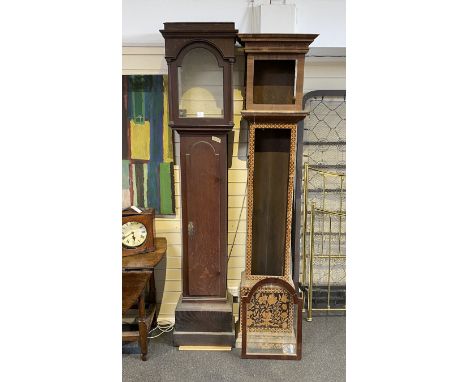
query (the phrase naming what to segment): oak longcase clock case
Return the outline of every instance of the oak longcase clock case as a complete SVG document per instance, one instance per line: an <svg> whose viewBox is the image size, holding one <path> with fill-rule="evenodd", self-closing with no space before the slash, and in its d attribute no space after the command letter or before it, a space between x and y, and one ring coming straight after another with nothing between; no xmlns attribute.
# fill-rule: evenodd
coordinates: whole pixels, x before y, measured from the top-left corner
<svg viewBox="0 0 468 382"><path fill-rule="evenodd" d="M233 126L232 70L234 60L234 48L237 31L232 23L165 23L161 32L165 39L166 58L168 65L170 125L180 136L180 157L183 259L182 268L183 292L176 309L176 320L173 342L177 345L231 345L234 340L232 303L227 293L227 137Z"/></svg>

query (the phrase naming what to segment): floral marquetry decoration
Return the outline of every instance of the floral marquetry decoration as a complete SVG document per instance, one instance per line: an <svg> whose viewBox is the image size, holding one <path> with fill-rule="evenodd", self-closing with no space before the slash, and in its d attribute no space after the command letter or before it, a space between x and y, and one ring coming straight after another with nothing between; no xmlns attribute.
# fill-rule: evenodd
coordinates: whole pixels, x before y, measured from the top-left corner
<svg viewBox="0 0 468 382"><path fill-rule="evenodd" d="M260 289L255 292L247 308L247 325L251 330L260 331L267 331L271 330L276 331L287 331L291 329L292 325L291 298L290 293L284 290L277 288L265 288Z"/></svg>
<svg viewBox="0 0 468 382"><path fill-rule="evenodd" d="M302 300L296 293L293 287L287 282L279 278L266 278L255 283L248 293L241 298L242 358L263 358L300 360L301 356L302 332Z"/></svg>

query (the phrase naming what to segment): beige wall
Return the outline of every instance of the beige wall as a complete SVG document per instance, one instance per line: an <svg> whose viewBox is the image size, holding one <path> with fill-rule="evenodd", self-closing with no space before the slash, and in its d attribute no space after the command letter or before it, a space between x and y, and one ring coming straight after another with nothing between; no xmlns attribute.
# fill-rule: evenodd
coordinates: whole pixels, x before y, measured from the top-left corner
<svg viewBox="0 0 468 382"><path fill-rule="evenodd" d="M243 104L244 57L239 50L234 69L234 138L232 144L232 164L228 171L228 250L231 254L228 265L228 289L236 296L240 281L240 275L245 266L246 218L246 199L242 208L246 186L247 172L247 163L246 150L247 138L245 134L240 135L240 114ZM156 269L156 281L158 293L158 301L161 305L159 315L159 320L174 320L174 310L181 291L181 222L180 199L179 157L179 137L175 133L175 184L176 216L172 218L159 218L155 219L156 236L167 237L168 248L166 261L161 263ZM305 69L304 94L313 90L345 90L345 58L329 58L325 57L317 58L307 57ZM164 47L123 47L123 74L167 74L167 65L164 58ZM239 231L233 244L237 225Z"/></svg>

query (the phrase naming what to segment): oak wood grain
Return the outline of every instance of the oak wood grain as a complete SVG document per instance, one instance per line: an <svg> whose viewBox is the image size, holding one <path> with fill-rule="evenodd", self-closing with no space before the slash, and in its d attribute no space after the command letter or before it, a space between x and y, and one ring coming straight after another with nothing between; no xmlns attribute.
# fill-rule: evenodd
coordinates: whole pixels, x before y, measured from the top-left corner
<svg viewBox="0 0 468 382"><path fill-rule="evenodd" d="M167 249L167 242L166 238L156 237L155 240L155 250L150 252L130 256L122 257L122 268L127 269L153 269L159 263L166 253Z"/></svg>

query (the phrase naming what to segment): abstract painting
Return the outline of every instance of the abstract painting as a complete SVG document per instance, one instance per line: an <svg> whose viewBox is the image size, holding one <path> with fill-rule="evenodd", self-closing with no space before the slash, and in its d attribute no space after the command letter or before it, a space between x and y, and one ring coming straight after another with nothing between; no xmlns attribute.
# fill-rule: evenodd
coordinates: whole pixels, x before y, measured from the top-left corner
<svg viewBox="0 0 468 382"><path fill-rule="evenodd" d="M168 125L168 84L166 75L122 75L122 208L132 205L145 208L155 208L156 215L171 215L175 213L173 172L174 154L173 132Z"/></svg>

